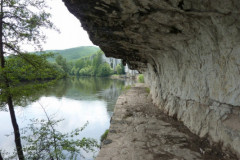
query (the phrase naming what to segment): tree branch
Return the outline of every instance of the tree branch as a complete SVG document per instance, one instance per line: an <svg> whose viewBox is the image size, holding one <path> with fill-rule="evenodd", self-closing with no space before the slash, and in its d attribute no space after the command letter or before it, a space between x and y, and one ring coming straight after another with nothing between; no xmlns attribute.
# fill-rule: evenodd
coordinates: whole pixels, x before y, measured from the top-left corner
<svg viewBox="0 0 240 160"><path fill-rule="evenodd" d="M53 135L54 147L56 159L59 160L59 158L57 152L57 145L56 138L55 134L56 136L55 129L52 124L50 118L47 113L44 107L39 103L45 114L48 120L49 124L52 129Z"/></svg>
<svg viewBox="0 0 240 160"><path fill-rule="evenodd" d="M26 21L28 19L24 19L18 16L14 15L12 15L4 14L3 19L8 18L12 19L13 18L17 19L21 21ZM9 12L9 14L10 14L10 13Z"/></svg>
<svg viewBox="0 0 240 160"><path fill-rule="evenodd" d="M27 62L37 69L38 67L37 68L36 64L32 63L32 61L26 58L23 53L18 50L17 50L13 47L10 45L6 43L2 43L5 45L10 49L15 52L20 56Z"/></svg>

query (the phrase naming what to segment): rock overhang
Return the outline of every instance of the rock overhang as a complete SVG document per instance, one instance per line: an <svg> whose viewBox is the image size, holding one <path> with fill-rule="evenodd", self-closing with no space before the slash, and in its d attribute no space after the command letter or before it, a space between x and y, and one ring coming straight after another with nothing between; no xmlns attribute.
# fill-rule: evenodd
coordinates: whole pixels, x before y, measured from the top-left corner
<svg viewBox="0 0 240 160"><path fill-rule="evenodd" d="M150 87L153 100L156 105L171 116L175 116L191 129L191 131L201 136L208 136L215 142L222 142L224 147L229 147L240 154L240 136L237 129L228 124L232 122L240 125L240 80L240 1L238 0L206 0L202 1L194 0L134 0L130 1L126 0L63 0L70 12L76 16L81 22L84 29L87 30L91 40L103 50L107 56L123 59L133 69L137 69L145 74L146 80Z"/></svg>
<svg viewBox="0 0 240 160"><path fill-rule="evenodd" d="M205 21L209 22L213 19L224 19L225 17L234 17L233 15L237 16L235 20L233 18L232 23L237 20L238 18L237 13L240 5L237 0L230 2L226 0L224 1L214 1L180 0L154 0L150 1L146 0L122 1L116 0L103 0L99 1L93 0L64 0L66 5L71 13L72 13L78 18L79 18L84 29L88 31L90 38L94 44L99 45L106 54L108 56L125 59L128 63L138 62L142 62L145 64L148 62L152 63L151 56L156 51L164 52L173 50L180 51L176 45L182 45L184 41L188 41L197 37L201 32L201 28L209 24ZM131 65L134 67L143 67L140 65Z"/></svg>

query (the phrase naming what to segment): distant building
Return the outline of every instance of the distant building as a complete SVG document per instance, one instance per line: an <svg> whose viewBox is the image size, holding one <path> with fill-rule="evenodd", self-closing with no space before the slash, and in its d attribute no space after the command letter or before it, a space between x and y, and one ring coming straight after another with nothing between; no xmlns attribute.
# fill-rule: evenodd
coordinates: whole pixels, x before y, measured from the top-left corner
<svg viewBox="0 0 240 160"><path fill-rule="evenodd" d="M109 58L104 55L106 54L103 54L102 57L103 62L107 62L111 67L111 69L112 67L115 72L116 70L117 65L122 63L122 60L121 59L111 58L111 57ZM129 69L128 65L126 65L125 67L124 65L124 69L125 71L127 76L134 76L139 73L138 72L137 70L133 70Z"/></svg>
<svg viewBox="0 0 240 160"><path fill-rule="evenodd" d="M103 54L102 57L103 62L107 62L111 67L111 69L112 67L115 72L116 70L116 68L118 64L121 64L121 59L111 58L112 57L109 58L104 55L106 54Z"/></svg>
<svg viewBox="0 0 240 160"><path fill-rule="evenodd" d="M140 73L136 70L132 70L128 67L128 63L125 67L125 71L127 76L136 76L136 75Z"/></svg>

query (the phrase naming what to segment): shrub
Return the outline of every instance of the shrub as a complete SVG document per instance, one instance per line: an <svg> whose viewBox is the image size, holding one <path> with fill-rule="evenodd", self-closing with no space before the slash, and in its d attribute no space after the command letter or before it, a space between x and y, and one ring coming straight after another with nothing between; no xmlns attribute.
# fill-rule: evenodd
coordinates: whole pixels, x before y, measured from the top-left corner
<svg viewBox="0 0 240 160"><path fill-rule="evenodd" d="M138 82L140 83L144 83L144 77L141 73L138 77Z"/></svg>

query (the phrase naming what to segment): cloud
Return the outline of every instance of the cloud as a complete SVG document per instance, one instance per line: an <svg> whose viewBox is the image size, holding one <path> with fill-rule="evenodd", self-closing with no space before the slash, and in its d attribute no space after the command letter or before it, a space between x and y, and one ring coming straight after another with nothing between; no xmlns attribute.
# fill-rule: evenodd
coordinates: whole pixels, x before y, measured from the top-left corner
<svg viewBox="0 0 240 160"><path fill-rule="evenodd" d="M58 0L53 0L51 1L47 1L49 5L52 8L48 11L52 14L52 16L51 20L61 32L60 34L57 32L53 30L48 30L44 29L42 30L45 34L47 37L46 42L47 43L43 44L43 49L46 50L64 49L76 47L81 46L91 46L95 45L91 42L87 33L81 26L80 22L75 16L70 13L62 1ZM29 52L34 50L32 46L27 45L23 47L23 49L29 51Z"/></svg>

